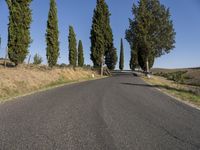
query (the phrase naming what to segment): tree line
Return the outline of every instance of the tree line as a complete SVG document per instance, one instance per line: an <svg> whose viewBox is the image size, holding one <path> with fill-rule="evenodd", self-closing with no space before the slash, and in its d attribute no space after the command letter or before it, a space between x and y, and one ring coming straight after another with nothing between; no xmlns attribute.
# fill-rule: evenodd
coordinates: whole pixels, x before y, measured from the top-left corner
<svg viewBox="0 0 200 150"><path fill-rule="evenodd" d="M9 59L17 65L23 63L27 56L29 52L29 50L28 49L32 41L30 34L30 27L32 20L32 12L30 8L30 3L31 5L32 0L6 0L9 9L9 13L8 36L8 53ZM59 51L60 51L59 46L59 36L58 23L57 10L56 1L54 0L50 0L50 7L48 15L46 34L46 56L48 64L51 67L57 65L58 58L60 54ZM77 50L76 36L74 32L73 26L69 26L69 34L68 38L69 42L69 59L70 65L71 65L75 67L77 66L82 67L84 64L83 47L81 39L79 42L78 48ZM34 60L37 60L36 63L41 62L41 58L37 55L35 55Z"/></svg>
<svg viewBox="0 0 200 150"><path fill-rule="evenodd" d="M129 42L131 50L130 68L133 70L138 67L142 68L144 71L149 72L149 70L153 65L155 58L170 52L170 50L174 48L175 38L175 33L173 28L173 24L170 18L170 10L160 3L159 0L139 0L138 5L134 4L132 11L134 18L129 20L130 25L126 32L125 39ZM91 46L91 52L90 57L95 68L102 68L105 64L110 70L114 70L118 59L117 50L114 45L114 41L112 29L110 23L110 14L108 6L104 0L96 0L96 8L94 9L90 34ZM32 41L30 34L30 27L32 20L32 11L30 7L32 0L6 0L9 10L8 39L8 53L9 59L17 65L23 63L29 52L29 47ZM48 15L46 33L46 56L48 64L51 67L57 65L58 58L60 54L59 43L59 33L56 0L50 0L50 7ZM84 64L84 56L83 45L81 40L78 41L78 49L77 44L76 35L73 26L69 26L69 33L68 38L69 48L69 64L75 67L77 66L82 67ZM123 38L121 41L119 63L119 69L124 70L124 55Z"/></svg>
<svg viewBox="0 0 200 150"><path fill-rule="evenodd" d="M8 40L8 51L9 59L17 65L23 63L29 53L28 49L32 41L30 34L30 27L32 20L32 12L30 8L31 0L6 0L9 10ZM105 62L109 69L114 69L117 61L117 53L113 43L113 37L112 30L110 24L110 14L107 5L104 0L97 0L97 5L94 11L93 22L91 32L91 59L93 62L95 68L100 67ZM47 61L49 66L52 67L56 65L60 54L59 43L59 35L57 11L56 0L50 0L50 7L48 15L46 34L46 55ZM78 50L77 45L76 35L74 30L72 26L69 26L69 33L68 37L69 47L68 46L69 52L69 64L75 67L77 66L82 67L84 64L84 58L83 45L81 39L78 43Z"/></svg>

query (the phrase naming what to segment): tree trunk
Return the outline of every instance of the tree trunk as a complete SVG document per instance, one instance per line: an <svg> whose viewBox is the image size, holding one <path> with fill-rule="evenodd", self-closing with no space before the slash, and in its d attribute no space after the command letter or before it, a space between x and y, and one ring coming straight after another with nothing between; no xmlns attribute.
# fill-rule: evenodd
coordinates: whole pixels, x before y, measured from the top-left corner
<svg viewBox="0 0 200 150"><path fill-rule="evenodd" d="M149 61L147 57L146 66L146 72L149 73Z"/></svg>
<svg viewBox="0 0 200 150"><path fill-rule="evenodd" d="M146 66L146 76L149 78L151 78L149 72L150 72L149 65L149 59L147 57Z"/></svg>
<svg viewBox="0 0 200 150"><path fill-rule="evenodd" d="M104 56L102 54L101 61L101 76L103 76L103 68L104 62L103 64L104 60Z"/></svg>

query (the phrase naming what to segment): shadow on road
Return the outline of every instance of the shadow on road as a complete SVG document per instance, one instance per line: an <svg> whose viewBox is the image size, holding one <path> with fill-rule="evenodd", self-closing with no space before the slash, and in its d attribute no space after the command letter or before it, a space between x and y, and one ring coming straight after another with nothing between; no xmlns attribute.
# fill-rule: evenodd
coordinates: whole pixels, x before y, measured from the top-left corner
<svg viewBox="0 0 200 150"><path fill-rule="evenodd" d="M111 72L112 76L130 76L139 77L136 73L130 72Z"/></svg>
<svg viewBox="0 0 200 150"><path fill-rule="evenodd" d="M194 92L193 91L189 91L184 89L181 89L170 87L166 85L156 85L142 84L128 83L120 83L124 85L135 86L144 87L157 88L169 90L180 92L190 93L194 94Z"/></svg>

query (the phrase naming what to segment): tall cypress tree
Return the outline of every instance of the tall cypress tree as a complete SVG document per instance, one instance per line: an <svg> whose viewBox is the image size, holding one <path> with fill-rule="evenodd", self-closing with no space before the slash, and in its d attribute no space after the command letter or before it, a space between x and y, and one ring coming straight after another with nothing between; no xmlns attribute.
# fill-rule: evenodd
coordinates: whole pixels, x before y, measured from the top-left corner
<svg viewBox="0 0 200 150"><path fill-rule="evenodd" d="M55 0L50 0L50 8L48 16L47 26L46 33L46 44L47 42L46 54L49 66L52 67L56 65L57 63L58 58L60 54L59 51L59 36L58 25L57 8Z"/></svg>
<svg viewBox="0 0 200 150"><path fill-rule="evenodd" d="M69 59L70 65L73 65L71 66L76 67L77 65L77 50L76 46L77 48L76 36L74 30L72 26L69 26L69 34L68 38L69 46Z"/></svg>
<svg viewBox="0 0 200 150"><path fill-rule="evenodd" d="M84 58L83 47L82 42L83 41L79 40L78 49L78 65L79 67L83 67L84 63Z"/></svg>
<svg viewBox="0 0 200 150"><path fill-rule="evenodd" d="M104 54L105 52L104 47L105 49L104 42L104 33L102 29L104 28L104 22L105 18L103 12L103 10L104 0L97 0L97 4L95 9L94 11L92 23L91 35L90 40L91 38L91 59L93 62L95 68L98 68L102 66L103 62Z"/></svg>
<svg viewBox="0 0 200 150"><path fill-rule="evenodd" d="M130 51L131 57L129 65L131 70L135 70L137 66L138 67L139 67L138 60L138 47L137 43L138 44L136 36L136 28L137 24L136 20L133 20L129 19L130 26L129 27L130 29L126 31L126 40L129 42L131 51L131 53Z"/></svg>
<svg viewBox="0 0 200 150"><path fill-rule="evenodd" d="M93 22L91 32L91 38L90 36L91 42L91 60L93 61L94 67L100 67L102 64L104 60L104 56L105 58L105 62L108 68L111 69L115 68L115 67L117 60L117 53L113 43L113 37L112 30L110 24L110 15L108 7L104 0L97 0L97 3L95 11L94 9Z"/></svg>
<svg viewBox="0 0 200 150"><path fill-rule="evenodd" d="M115 47L114 48L113 38L113 34L112 29L110 23L110 18L111 14L110 14L108 6L105 2L104 0L103 11L103 12L105 20L105 24L102 30L103 30L105 42L104 44L105 48L104 47L105 51L105 62L107 66L110 70L114 70L117 62L117 51Z"/></svg>
<svg viewBox="0 0 200 150"><path fill-rule="evenodd" d="M30 31L30 25L32 21L32 13L30 7L30 3L33 1L31 0L6 0L9 10L9 16L8 35L8 51L9 59L17 65L24 62L25 59L29 52L29 50L28 49L31 42Z"/></svg>
<svg viewBox="0 0 200 150"><path fill-rule="evenodd" d="M120 58L119 65L119 69L122 70L124 69L124 50L123 43L123 39L121 39L120 53Z"/></svg>

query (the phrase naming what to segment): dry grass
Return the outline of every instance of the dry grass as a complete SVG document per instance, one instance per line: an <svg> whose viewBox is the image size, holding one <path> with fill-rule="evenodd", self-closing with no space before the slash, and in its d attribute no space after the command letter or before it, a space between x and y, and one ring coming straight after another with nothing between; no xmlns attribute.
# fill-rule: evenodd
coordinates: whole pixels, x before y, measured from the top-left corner
<svg viewBox="0 0 200 150"><path fill-rule="evenodd" d="M200 68L193 68L177 69L168 69L156 68L151 70L153 71L151 72L156 73L161 73L159 72L167 73L171 73L179 71L185 71L186 73L184 75L187 79L184 80L184 83L187 84L191 85L200 86Z"/></svg>
<svg viewBox="0 0 200 150"><path fill-rule="evenodd" d="M44 66L40 67L28 66L18 66L20 67L12 68L8 68L0 67L0 101L13 97L28 93L57 85L76 81L80 81L92 79L92 74L94 74L95 78L99 78L99 76L96 72L89 70L78 68L75 69L71 68L60 68L48 69L50 68Z"/></svg>
<svg viewBox="0 0 200 150"><path fill-rule="evenodd" d="M178 99L186 102L196 106L200 107L200 96L194 92L186 85L176 83L172 81L170 81L162 77L154 76L153 75L151 79L147 79L146 77L142 77L143 80L152 85L152 87L155 87L168 94L172 96L177 98Z"/></svg>

